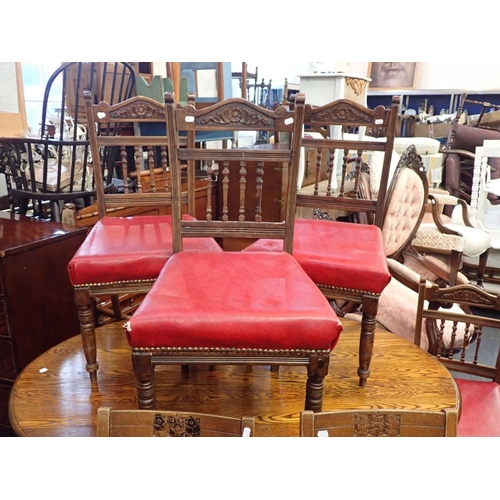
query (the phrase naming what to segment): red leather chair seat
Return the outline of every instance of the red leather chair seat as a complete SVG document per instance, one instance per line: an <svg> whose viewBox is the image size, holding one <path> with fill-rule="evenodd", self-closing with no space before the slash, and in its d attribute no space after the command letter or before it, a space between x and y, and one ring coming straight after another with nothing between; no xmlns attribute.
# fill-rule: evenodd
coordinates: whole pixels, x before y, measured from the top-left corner
<svg viewBox="0 0 500 500"><path fill-rule="evenodd" d="M132 348L169 347L297 349L332 350L342 330L339 320L326 299L293 257L284 252L245 253L241 252L179 252L169 259L149 292L126 326L129 343Z"/></svg>
<svg viewBox="0 0 500 500"><path fill-rule="evenodd" d="M172 254L172 230L171 225L172 219L171 215L161 216L153 216L115 217L105 217L98 221L88 234L85 240L68 265L70 279L73 285L108 283L119 281L130 281L156 278L167 260ZM185 249L191 251L223 251L214 240L207 238L187 238L184 245ZM190 215L183 217L194 219Z"/></svg>
<svg viewBox="0 0 500 500"><path fill-rule="evenodd" d="M458 435L463 437L472 436L496 437L500 436L500 385L494 382L481 381L456 378L457 384L460 390L462 401L462 410L460 420L458 426Z"/></svg>
<svg viewBox="0 0 500 500"><path fill-rule="evenodd" d="M387 264L381 230L377 226L344 222L313 219L303 219L297 218L295 222L295 227L293 245L293 255L301 265L310 278L317 284L360 290L380 294L390 281L391 277ZM269 240L261 239L246 248L244 251L282 250L282 242L278 240Z"/></svg>

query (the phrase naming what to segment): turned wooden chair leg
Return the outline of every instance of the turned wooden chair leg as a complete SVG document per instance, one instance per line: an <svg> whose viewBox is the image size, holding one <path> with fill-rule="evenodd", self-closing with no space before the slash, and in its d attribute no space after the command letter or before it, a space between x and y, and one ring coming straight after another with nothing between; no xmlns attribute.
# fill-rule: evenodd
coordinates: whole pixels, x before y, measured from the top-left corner
<svg viewBox="0 0 500 500"><path fill-rule="evenodd" d="M324 379L328 373L329 363L329 356L325 357L319 357L316 355L312 355L307 369L308 374L306 386L305 410L310 410L314 412L318 412L322 411L323 398L324 394Z"/></svg>
<svg viewBox="0 0 500 500"><path fill-rule="evenodd" d="M365 387L368 378L370 374L370 365L372 356L376 324L376 318L378 307L378 297L370 296L364 296L362 303L362 313L361 330L359 348L359 366L358 370L359 382L359 387Z"/></svg>
<svg viewBox="0 0 500 500"><path fill-rule="evenodd" d="M132 353L132 363L137 382L137 389L139 409L156 409L156 389L154 371L154 367L152 363L152 357L150 352L134 351Z"/></svg>
<svg viewBox="0 0 500 500"><path fill-rule="evenodd" d="M454 250L451 252L450 267L450 283L449 281L450 286L452 286L456 285L456 281L459 270L462 257L462 252L458 252Z"/></svg>
<svg viewBox="0 0 500 500"><path fill-rule="evenodd" d="M75 293L75 300L78 310L79 322L83 348L86 361L86 369L89 373L91 382L93 383L97 382L97 371L99 367L97 360L97 353L95 329L93 309L92 304L92 300L87 290L77 290Z"/></svg>
<svg viewBox="0 0 500 500"><path fill-rule="evenodd" d="M20 198L18 204L19 205L18 209L18 213L21 215L26 215L28 210L29 200L26 198ZM36 200L32 203L36 204Z"/></svg>
<svg viewBox="0 0 500 500"><path fill-rule="evenodd" d="M115 294L110 297L112 308L114 321L118 321L124 318L123 317L120 303L119 296Z"/></svg>
<svg viewBox="0 0 500 500"><path fill-rule="evenodd" d="M483 285L483 282L484 276L486 269L487 261L489 253L489 249L487 249L484 253L479 256L479 261L477 273L477 286L481 287L482 289Z"/></svg>

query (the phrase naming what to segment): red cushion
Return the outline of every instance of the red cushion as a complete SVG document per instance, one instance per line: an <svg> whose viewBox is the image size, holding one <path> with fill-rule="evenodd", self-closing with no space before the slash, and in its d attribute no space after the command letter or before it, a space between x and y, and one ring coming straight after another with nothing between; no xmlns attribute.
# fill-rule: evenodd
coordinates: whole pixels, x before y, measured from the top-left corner
<svg viewBox="0 0 500 500"><path fill-rule="evenodd" d="M172 240L171 215L160 216L104 217L96 223L68 265L70 279L73 285L100 283L109 283L117 281L129 281L156 278L167 260L172 254ZM191 251L223 251L213 239L205 238L185 238L184 243L185 249ZM183 217L194 219L187 215Z"/></svg>
<svg viewBox="0 0 500 500"><path fill-rule="evenodd" d="M462 411L458 426L458 436L464 437L469 436L497 437L500 436L500 385L495 382L482 381L463 379L457 377L456 381L461 393L462 403Z"/></svg>
<svg viewBox="0 0 500 500"><path fill-rule="evenodd" d="M386 259L381 230L377 226L325 220L296 218L293 245L293 254L306 272L315 283L319 284L365 291L380 294L388 284L391 278ZM259 240L245 249L245 251L282 250L282 240Z"/></svg>
<svg viewBox="0 0 500 500"><path fill-rule="evenodd" d="M339 320L328 302L292 256L283 252L270 253L216 252L195 254L190 252L180 252L170 258L153 286L126 326L129 342L132 347L196 347L294 349L306 349L329 350L334 347L342 330Z"/></svg>

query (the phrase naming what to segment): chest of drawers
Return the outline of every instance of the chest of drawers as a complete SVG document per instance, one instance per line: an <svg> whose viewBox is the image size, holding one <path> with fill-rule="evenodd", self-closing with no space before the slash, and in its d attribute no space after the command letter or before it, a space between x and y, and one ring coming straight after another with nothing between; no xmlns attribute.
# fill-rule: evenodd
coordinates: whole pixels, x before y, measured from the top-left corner
<svg viewBox="0 0 500 500"><path fill-rule="evenodd" d="M0 212L0 433L9 429L8 410L8 400L14 380L24 367L43 352L69 338L79 334L79 323L67 267L69 261L83 241L87 233L87 228L73 226Z"/></svg>

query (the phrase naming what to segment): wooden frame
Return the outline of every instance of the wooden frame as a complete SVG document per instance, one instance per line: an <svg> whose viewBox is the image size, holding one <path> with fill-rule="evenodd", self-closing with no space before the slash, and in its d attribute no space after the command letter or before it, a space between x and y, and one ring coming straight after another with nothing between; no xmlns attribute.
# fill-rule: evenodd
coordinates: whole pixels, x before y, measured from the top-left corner
<svg viewBox="0 0 500 500"><path fill-rule="evenodd" d="M22 77L22 68L20 62L2 62L0 65L0 74L2 86L0 84L0 136L9 137L9 136L20 137L24 136L28 128L26 113L23 82ZM5 104L10 103L8 108L2 105L5 99ZM14 102L11 103L11 97Z"/></svg>
<svg viewBox="0 0 500 500"><path fill-rule="evenodd" d="M217 62L172 62L167 64L167 77L172 78L174 90L174 96L178 99L180 88L180 79L183 77L187 78L188 84L188 93L194 94L196 99L197 108L200 109L225 99L232 96L226 92L232 89L231 82L231 73L226 66L231 63ZM202 95L198 95L199 76L203 75L203 71L215 70L216 76L215 88L213 89L214 95L207 95L207 87L203 86L203 90Z"/></svg>
<svg viewBox="0 0 500 500"><path fill-rule="evenodd" d="M413 88L416 77L418 64L417 62L370 62L368 70L368 77L372 80L370 84L370 90L374 90L409 89Z"/></svg>

